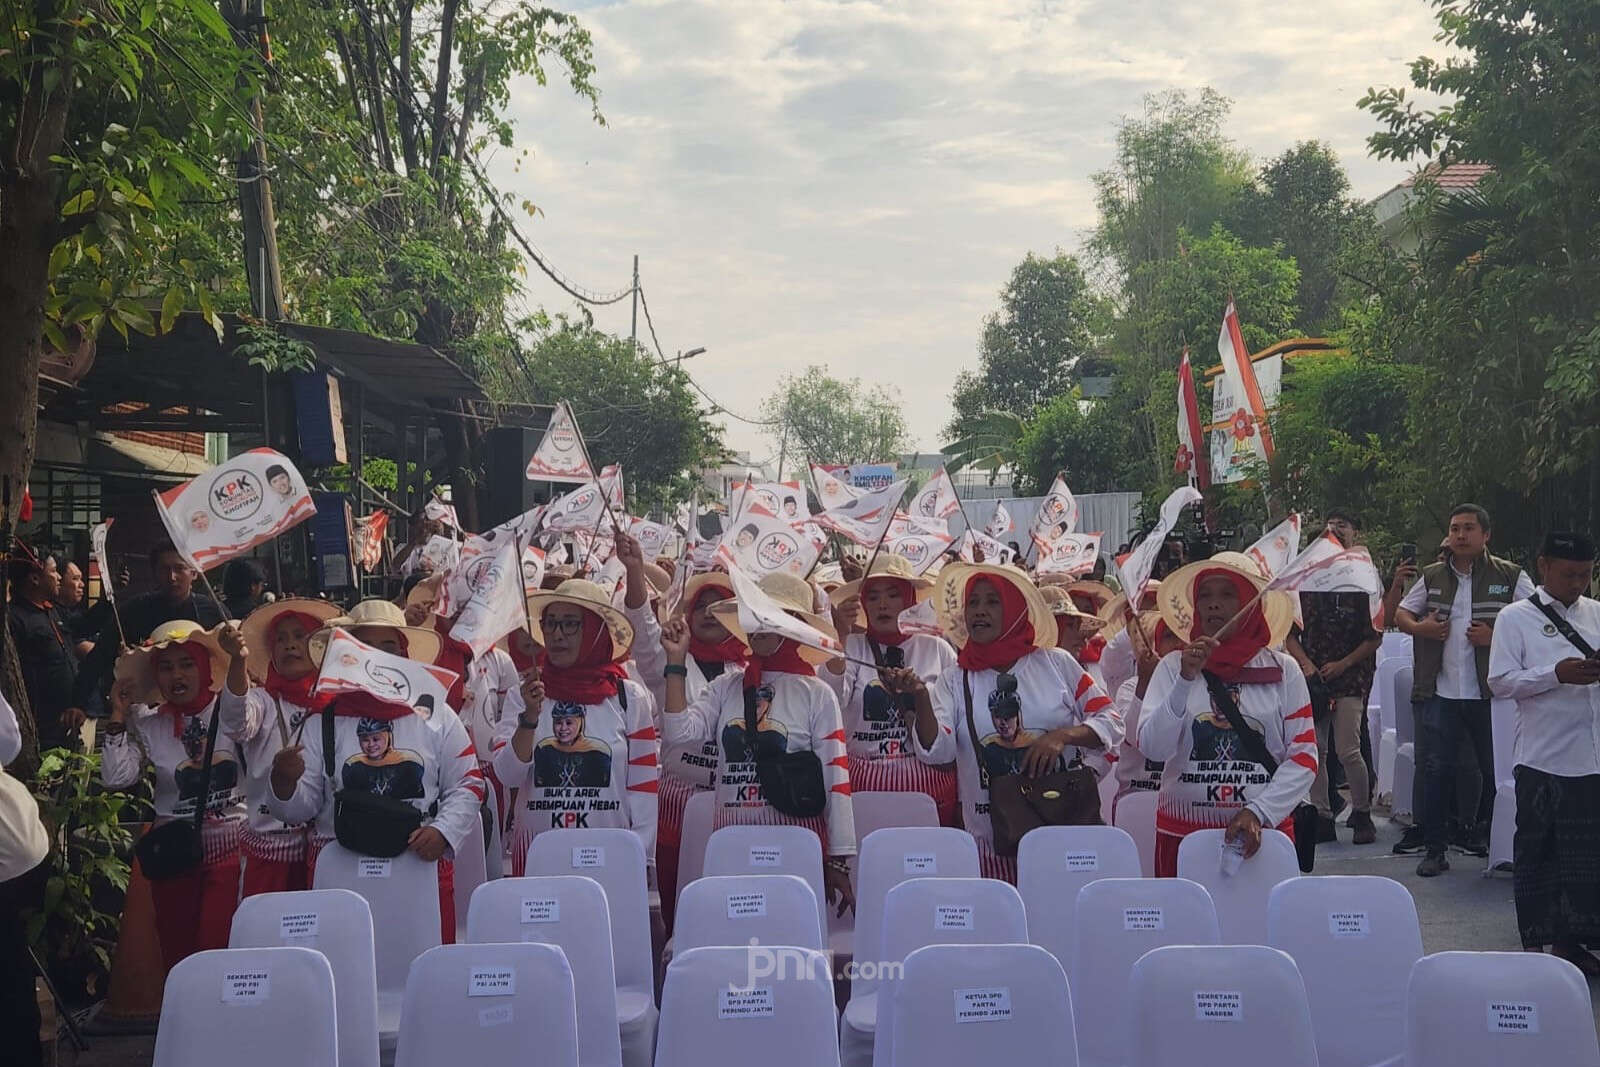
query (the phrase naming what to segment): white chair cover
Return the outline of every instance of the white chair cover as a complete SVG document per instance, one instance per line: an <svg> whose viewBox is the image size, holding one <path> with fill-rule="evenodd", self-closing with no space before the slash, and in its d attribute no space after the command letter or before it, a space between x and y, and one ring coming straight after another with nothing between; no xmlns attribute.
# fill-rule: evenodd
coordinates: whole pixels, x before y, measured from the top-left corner
<svg viewBox="0 0 1600 1067"><path fill-rule="evenodd" d="M685 806L680 840L677 891L680 895L684 886L701 875L708 841L712 833L715 813L715 793L709 790L698 790L690 797Z"/></svg>
<svg viewBox="0 0 1600 1067"><path fill-rule="evenodd" d="M155 1067L276 1067L288 1064L336 1065L338 1048L334 977L327 958L321 952L299 947L265 947L200 951L181 960L167 976L153 1058Z"/></svg>
<svg viewBox="0 0 1600 1067"><path fill-rule="evenodd" d="M232 919L229 948L297 947L315 950L326 956L334 976L339 1045L339 1067L377 1067L379 1061L378 1016L373 923L367 900L347 889L318 889L301 891L263 893L242 899Z"/></svg>
<svg viewBox="0 0 1600 1067"><path fill-rule="evenodd" d="M1393 675L1390 706L1392 710L1389 717L1396 727L1398 743L1404 745L1415 741L1414 720L1414 707L1411 700L1411 694L1414 682L1414 669L1408 658Z"/></svg>
<svg viewBox="0 0 1600 1067"><path fill-rule="evenodd" d="M1028 941L1024 904L1015 888L1003 881L979 878L921 878L903 882L890 890L886 900L880 964L898 964L917 949L933 944L986 945L1010 944L1021 945ZM862 1018L850 1018L848 1005L842 1032L841 1061L847 1065L855 1061L864 1067L892 1061L896 1005L921 1017L929 1005L913 1000L898 1001L898 978L896 970L885 970L877 996L851 1002L859 1010L876 1004L877 1014L870 1031L861 1026Z"/></svg>
<svg viewBox="0 0 1600 1067"><path fill-rule="evenodd" d="M529 849L525 871L530 876L564 875L593 878L604 889L610 916L614 966L617 986L617 1008L624 1062L629 1067L647 1067L658 1020L655 1004L645 851L637 835L625 828L548 830L535 836Z"/></svg>
<svg viewBox="0 0 1600 1067"><path fill-rule="evenodd" d="M939 825L937 807L930 796L920 792L864 791L852 795L854 824L858 845L876 830L894 827L935 827ZM827 906L825 898L818 898L822 901L828 924L829 945L837 964L844 965L854 958L859 915L849 912L841 916ZM860 862L858 857L849 862L851 887L860 900ZM876 947L876 941L864 943Z"/></svg>
<svg viewBox="0 0 1600 1067"><path fill-rule="evenodd" d="M1114 820L1115 799L1119 786L1114 772L1109 772L1099 780L1098 787L1100 802L1101 818L1106 825L1112 825Z"/></svg>
<svg viewBox="0 0 1600 1067"><path fill-rule="evenodd" d="M1600 1054L1589 988L1577 967L1553 956L1533 953L1445 952L1419 959L1411 973L1407 994L1406 1065L1414 1067L1600 1067Z"/></svg>
<svg viewBox="0 0 1600 1067"><path fill-rule="evenodd" d="M753 954L749 948L703 947L681 952L667 968L662 1001L662 1022L654 1067L839 1067L830 966L824 953L793 947L773 954Z"/></svg>
<svg viewBox="0 0 1600 1067"><path fill-rule="evenodd" d="M605 891L594 879L575 876L549 876L502 879L483 884L473 893L464 939L465 943L546 943L561 948L571 968L577 1005L578 1046L581 1062L587 1067L617 1067L622 1063L610 919Z"/></svg>
<svg viewBox="0 0 1600 1067"><path fill-rule="evenodd" d="M795 946L823 950L824 942L814 894L804 880L795 875L711 875L695 880L680 896L674 939L677 952L691 948L759 945L768 946Z"/></svg>
<svg viewBox="0 0 1600 1067"><path fill-rule="evenodd" d="M543 1067L579 1067L578 1038L573 977L564 953L556 945L530 944L459 944L436 947L415 960L406 988L395 1067L438 1067L455 1064L506 1064L534 1062Z"/></svg>
<svg viewBox="0 0 1600 1067"><path fill-rule="evenodd" d="M1395 728L1396 716L1394 688L1394 677L1402 668L1410 666L1410 658L1384 657L1380 651L1373 684L1370 689L1368 716L1369 732L1375 746L1378 777L1377 794L1381 797L1393 792L1393 774L1394 750L1398 743L1395 737L1391 736Z"/></svg>
<svg viewBox="0 0 1600 1067"><path fill-rule="evenodd" d="M504 877L508 867L506 850L507 846L503 834L503 822L504 816L500 808L497 794L495 788L488 788L486 800L493 819L490 838L486 853L486 871L488 881ZM458 929L464 929L464 925L458 922Z"/></svg>
<svg viewBox="0 0 1600 1067"><path fill-rule="evenodd" d="M1068 964L1075 1018L1084 1020L1085 1028L1078 1035L1079 1060L1086 1067L1121 1067L1126 1061L1129 1016L1128 979L1137 960L1154 948L1177 944L1215 945L1219 937L1215 908L1204 887L1185 879L1102 879L1084 886L1078 895Z"/></svg>
<svg viewBox="0 0 1600 1067"><path fill-rule="evenodd" d="M1115 826L1126 831L1133 839L1138 850L1141 870L1144 877L1154 877L1155 836L1155 823L1158 795L1157 791L1138 791L1123 796L1116 805Z"/></svg>
<svg viewBox="0 0 1600 1067"><path fill-rule="evenodd" d="M1218 946L1169 946L1150 951L1134 965L1128 991L1131 1008L1129 1067L1257 1065L1276 1067L1319 1067L1304 985L1292 958L1278 950L1257 945Z"/></svg>
<svg viewBox="0 0 1600 1067"><path fill-rule="evenodd" d="M1285 880L1270 893L1268 907L1268 944L1291 955L1303 976L1312 1014L1320 1067L1400 1067L1405 1057L1405 987L1412 968L1423 952L1417 911L1409 891L1399 882L1375 876L1314 876Z"/></svg>
<svg viewBox="0 0 1600 1067"><path fill-rule="evenodd" d="M916 1011L897 1010L893 1013L891 1059L875 1061L878 1067L970 1067L1048 1063L1053 1067L1078 1067L1073 1011L1064 974L1057 960L1035 945L928 945L909 954L894 999L901 1005L919 1005ZM889 1028L892 1021L886 1016L880 1023Z"/></svg>
<svg viewBox="0 0 1600 1067"><path fill-rule="evenodd" d="M1093 881L1109 878L1139 878L1142 873L1136 844L1126 831L1109 826L1044 826L1025 834L1020 844L1018 858L1018 889L1026 908L1030 942L1051 952L1066 968L1070 961L1076 903L1080 889Z"/></svg>
<svg viewBox="0 0 1600 1067"><path fill-rule="evenodd" d="M460 848L454 850L453 892L455 909L455 930L465 930L471 898L477 887L488 880L487 851L480 826L475 825L464 837Z"/></svg>
<svg viewBox="0 0 1600 1067"><path fill-rule="evenodd" d="M819 918L826 932L827 907L822 872L823 859L820 840L815 832L803 826L731 825L714 831L707 844L702 872L704 876L727 875L791 874L803 878L811 888L817 901Z"/></svg>
<svg viewBox="0 0 1600 1067"><path fill-rule="evenodd" d="M1412 637L1397 630L1389 630L1384 633L1379 650L1380 663L1387 658L1398 658L1409 664L1413 657Z"/></svg>
<svg viewBox="0 0 1600 1067"><path fill-rule="evenodd" d="M1267 902L1272 889L1284 880L1301 876L1293 843L1287 835L1275 829L1263 829L1261 846L1256 855L1242 863L1233 875L1222 874L1220 861L1225 830L1208 828L1185 835L1180 844L1177 865L1178 876L1196 881L1207 888L1215 904L1223 944L1260 945L1266 941Z"/></svg>

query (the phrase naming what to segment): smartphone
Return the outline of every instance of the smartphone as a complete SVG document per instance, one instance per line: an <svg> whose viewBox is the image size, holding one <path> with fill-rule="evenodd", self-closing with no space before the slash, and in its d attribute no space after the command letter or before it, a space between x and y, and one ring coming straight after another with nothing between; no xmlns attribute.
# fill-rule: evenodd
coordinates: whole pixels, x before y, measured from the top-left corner
<svg viewBox="0 0 1600 1067"><path fill-rule="evenodd" d="M1416 563L1418 551L1416 543L1402 543L1398 545L1399 559L1400 563Z"/></svg>

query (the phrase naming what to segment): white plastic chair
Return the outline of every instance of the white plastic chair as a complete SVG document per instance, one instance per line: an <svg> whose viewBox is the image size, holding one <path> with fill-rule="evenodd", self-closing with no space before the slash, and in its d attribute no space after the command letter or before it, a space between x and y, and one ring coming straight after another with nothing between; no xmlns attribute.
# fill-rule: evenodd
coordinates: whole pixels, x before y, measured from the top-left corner
<svg viewBox="0 0 1600 1067"><path fill-rule="evenodd" d="M1016 889L1004 881L979 878L917 878L896 885L886 897L880 966L901 964L913 951L932 944L986 945L1026 945L1028 933L1024 905ZM892 1061L896 1007L919 1016L926 1014L927 1004L911 1000L899 1001L897 970L886 969L876 996L851 1002L841 1023L841 1063L859 1063L864 1067ZM867 1029L861 1010L875 1006L876 1015ZM859 1012L852 1018L852 1006Z"/></svg>
<svg viewBox="0 0 1600 1067"><path fill-rule="evenodd" d="M876 830L899 827L937 827L939 823L937 807L932 798L925 793L904 791L864 791L852 795L853 818L858 845ZM829 946L837 963L845 964L854 958L859 928L859 912L839 916L834 909L828 909L824 898L823 905L828 926ZM860 900L860 862L858 857L848 863L852 889ZM876 940L864 943L876 947Z"/></svg>
<svg viewBox="0 0 1600 1067"><path fill-rule="evenodd" d="M1207 888L1214 902L1218 917L1222 944L1257 945L1266 943L1267 903L1272 889L1284 880L1301 876L1293 843L1287 835L1275 829L1263 829L1260 849L1253 857L1242 862L1237 872L1230 875L1221 872L1221 857L1225 831L1220 828L1189 832L1180 842L1177 864L1178 877L1194 880Z"/></svg>
<svg viewBox="0 0 1600 1067"><path fill-rule="evenodd" d="M1075 1017L1087 1023L1078 1036L1078 1053L1083 1067L1121 1067L1126 1061L1129 1017L1128 981L1135 963L1150 950L1174 944L1215 945L1220 940L1216 912L1208 892L1197 883L1183 879L1134 879L1103 879L1084 886L1078 893L1069 961L1064 965L1069 975Z"/></svg>
<svg viewBox="0 0 1600 1067"><path fill-rule="evenodd" d="M878 1067L964 1067L1047 1062L1054 1067L1078 1067L1074 1016L1065 975L1054 957L1034 945L932 945L918 949L907 956L895 996L897 1003L920 1005L917 1011L894 1011L890 1060L877 1060ZM887 1028L890 1019L879 1020Z"/></svg>
<svg viewBox="0 0 1600 1067"><path fill-rule="evenodd" d="M1018 889L1026 908L1030 942L1051 952L1065 967L1069 965L1076 903L1080 889L1091 882L1108 878L1139 878L1142 873L1137 846L1126 831L1110 826L1044 826L1027 833L1020 842L1018 860Z"/></svg>
<svg viewBox="0 0 1600 1067"><path fill-rule="evenodd" d="M390 860L358 855L331 841L318 853L314 875L314 889L339 888L351 890L366 899L371 911L374 939L380 1053L385 1056L393 1051L398 1036L402 998L411 963L417 956L441 943L437 866L407 852Z"/></svg>
<svg viewBox="0 0 1600 1067"><path fill-rule="evenodd" d="M1270 1064L1274 1067L1319 1067L1305 988L1293 959L1279 950L1257 945L1217 946L1169 946L1150 951L1134 965L1128 989L1131 1015L1128 1067L1167 1067L1175 1063L1206 1067L1239 1064Z"/></svg>
<svg viewBox="0 0 1600 1067"><path fill-rule="evenodd" d="M1384 633L1380 646L1380 658L1398 658L1408 664L1412 661L1413 653L1412 637L1397 630L1391 630Z"/></svg>
<svg viewBox="0 0 1600 1067"><path fill-rule="evenodd" d="M1405 1055L1405 984L1423 949L1416 907L1407 888L1392 879L1370 876L1311 876L1282 881L1269 895L1267 943L1288 953L1295 960L1304 980L1312 1014L1320 1067L1400 1067Z"/></svg>
<svg viewBox="0 0 1600 1067"><path fill-rule="evenodd" d="M1369 731L1374 744L1378 776L1377 793L1380 797L1392 794L1395 752L1398 742L1395 730L1396 715L1394 685L1394 677L1404 667L1410 666L1409 658L1383 657L1381 652L1370 692L1369 714Z"/></svg>
<svg viewBox="0 0 1600 1067"><path fill-rule="evenodd" d="M486 851L486 871L488 880L503 878L509 869L506 852L506 843L503 836L503 822L504 816L500 809L498 797L495 788L488 788L486 799L492 818L491 834ZM464 924L458 921L458 929L464 929Z"/></svg>
<svg viewBox="0 0 1600 1067"><path fill-rule="evenodd" d="M706 846L702 876L791 874L803 878L811 888L817 901L819 919L826 932L827 912L822 870L823 861L821 843L816 833L803 826L729 825L713 832Z"/></svg>
<svg viewBox="0 0 1600 1067"><path fill-rule="evenodd" d="M334 977L339 1046L339 1067L377 1067L379 1060L378 1019L373 920L366 899L344 888L256 894L241 901L233 917L228 946L233 949L285 946L312 949L326 956Z"/></svg>
<svg viewBox="0 0 1600 1067"><path fill-rule="evenodd" d="M617 1067L623 1062L620 1042L610 918L604 889L592 878L573 876L547 876L502 879L485 883L474 892L465 929L465 943L542 943L555 945L563 951L571 969L576 997L579 1053L584 1067Z"/></svg>
<svg viewBox="0 0 1600 1067"><path fill-rule="evenodd" d="M339 1060L333 972L326 957L315 950L297 947L268 947L200 951L183 959L167 974L153 1059L154 1067L213 1067L221 1061L240 1067L281 1067L285 1064L334 1065Z"/></svg>
<svg viewBox="0 0 1600 1067"><path fill-rule="evenodd" d="M1540 1067L1600 1067L1600 1055L1589 988L1578 968L1551 955L1530 953L1446 952L1419 959L1411 973L1407 992L1406 1067L1502 1067L1507 1064Z"/></svg>
<svg viewBox="0 0 1600 1067"><path fill-rule="evenodd" d="M527 1062L533 1052L540 1067L579 1067L578 1038L573 977L564 953L553 944L456 944L433 948L414 961L406 988L395 1067L434 1067L451 1064L505 1064Z"/></svg>
<svg viewBox="0 0 1600 1067"><path fill-rule="evenodd" d="M678 952L697 947L747 946L753 944L823 949L824 941L814 893L804 880L794 875L712 875L695 880L680 894L674 941Z"/></svg>
<svg viewBox="0 0 1600 1067"><path fill-rule="evenodd" d="M488 880L487 850L484 842L481 824L475 823L464 837L461 846L454 850L453 894L455 911L455 930L465 930L471 898L477 887Z"/></svg>
<svg viewBox="0 0 1600 1067"><path fill-rule="evenodd" d="M1491 704L1495 783L1496 788L1490 832L1490 849L1485 868L1486 875L1513 863L1513 841L1516 818L1516 803L1514 773L1514 740L1516 728L1516 706L1514 701L1496 699Z"/></svg>
<svg viewBox="0 0 1600 1067"><path fill-rule="evenodd" d="M1144 877L1154 877L1155 840L1156 836L1155 821L1159 794L1155 791L1137 791L1124 796L1117 802L1114 823L1115 827L1126 831L1133 839L1137 847L1141 871Z"/></svg>
<svg viewBox="0 0 1600 1067"><path fill-rule="evenodd" d="M723 947L703 947L681 952L667 968L663 991L661 1026L654 1067L795 1067L839 1067L830 964L823 953L798 947L775 950Z"/></svg>
<svg viewBox="0 0 1600 1067"><path fill-rule="evenodd" d="M680 840L677 891L680 896L684 886L701 875L708 841L713 831L715 812L715 793L709 790L698 790L690 797L685 806Z"/></svg>
<svg viewBox="0 0 1600 1067"><path fill-rule="evenodd" d="M562 829L545 831L534 837L527 854L526 873L532 876L563 875L593 878L604 888L610 917L617 996L617 1010L625 1065L649 1064L649 1050L654 1046L657 1018L655 1003L645 854L639 837L628 829L603 829Z"/></svg>

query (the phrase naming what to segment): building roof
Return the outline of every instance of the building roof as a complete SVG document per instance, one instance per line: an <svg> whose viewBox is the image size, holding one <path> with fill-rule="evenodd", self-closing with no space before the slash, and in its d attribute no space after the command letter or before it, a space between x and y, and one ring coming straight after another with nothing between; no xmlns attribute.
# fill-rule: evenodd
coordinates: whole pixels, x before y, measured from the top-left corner
<svg viewBox="0 0 1600 1067"><path fill-rule="evenodd" d="M1437 163L1431 163L1401 183L1401 187L1410 187L1425 179L1445 189L1472 189L1493 169L1490 164L1459 162L1449 164L1442 167Z"/></svg>

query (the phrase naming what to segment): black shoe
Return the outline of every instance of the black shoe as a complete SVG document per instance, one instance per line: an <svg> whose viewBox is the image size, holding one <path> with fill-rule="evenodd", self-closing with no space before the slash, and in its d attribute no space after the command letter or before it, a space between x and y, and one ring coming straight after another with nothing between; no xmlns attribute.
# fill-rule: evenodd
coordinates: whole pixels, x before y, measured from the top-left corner
<svg viewBox="0 0 1600 1067"><path fill-rule="evenodd" d="M1426 844L1423 832L1420 826L1415 825L1405 829L1401 838L1393 847L1392 853L1402 855L1425 851Z"/></svg>
<svg viewBox="0 0 1600 1067"><path fill-rule="evenodd" d="M1358 845L1370 844L1375 842L1377 838L1376 829L1369 812L1357 811L1351 817L1349 824L1353 831L1352 843Z"/></svg>
<svg viewBox="0 0 1600 1067"><path fill-rule="evenodd" d="M1480 858L1486 858L1489 853L1487 834L1475 829L1458 833L1451 841L1451 847L1463 854Z"/></svg>
<svg viewBox="0 0 1600 1067"><path fill-rule="evenodd" d="M1446 855L1429 853L1420 862L1416 872L1419 877L1428 878L1435 877L1451 868Z"/></svg>
<svg viewBox="0 0 1600 1067"><path fill-rule="evenodd" d="M1317 844L1336 843L1338 839L1336 824L1333 818L1319 815L1317 827Z"/></svg>

